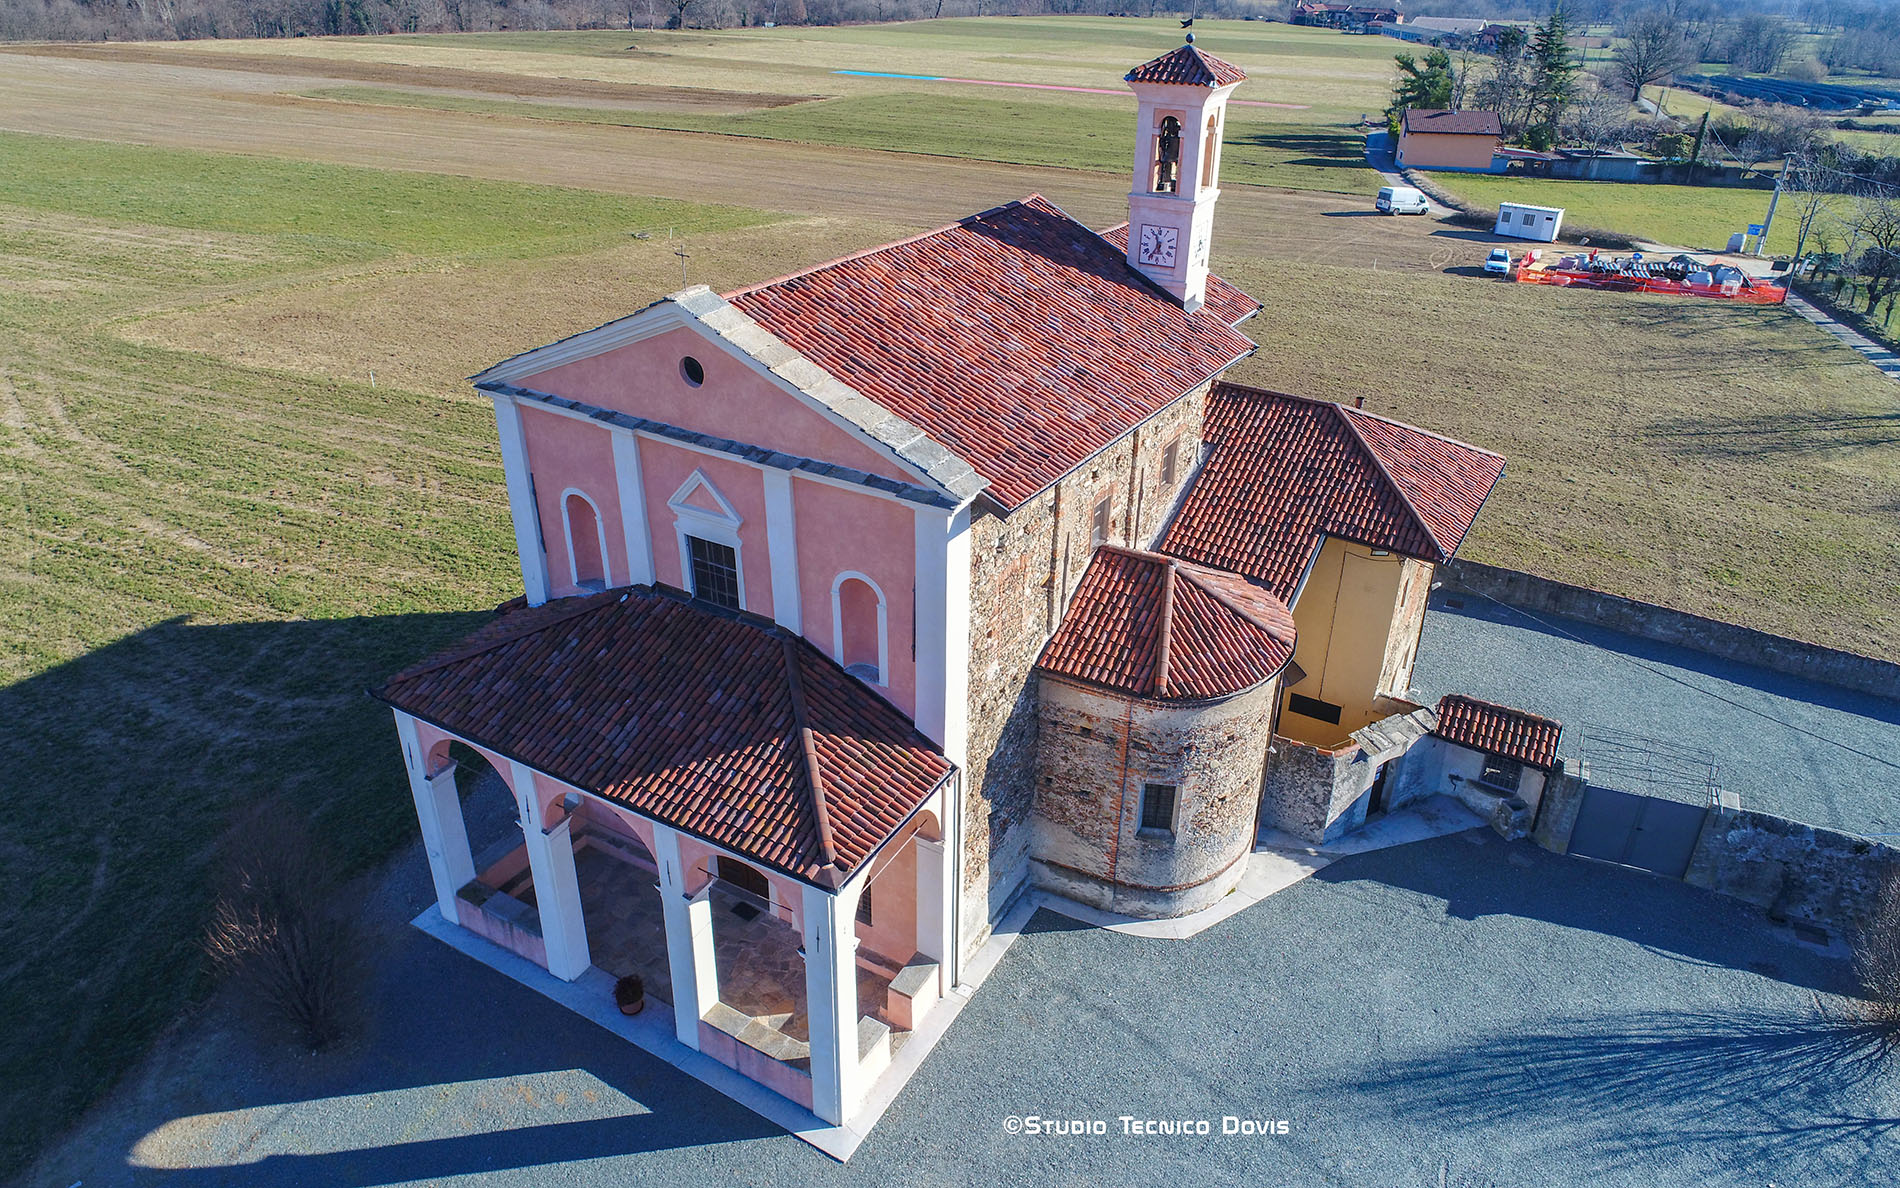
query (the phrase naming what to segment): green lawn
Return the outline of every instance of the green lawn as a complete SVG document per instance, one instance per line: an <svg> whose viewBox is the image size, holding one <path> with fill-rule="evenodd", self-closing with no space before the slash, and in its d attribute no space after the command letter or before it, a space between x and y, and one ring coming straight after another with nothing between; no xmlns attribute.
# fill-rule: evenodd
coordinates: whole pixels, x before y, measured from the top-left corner
<svg viewBox="0 0 1900 1188"><path fill-rule="evenodd" d="M1471 203L1492 209L1503 200L1565 208L1565 228L1597 227L1668 245L1705 250L1724 250L1730 235L1764 219L1772 193L1766 190L1552 180L1467 174L1435 173L1432 180ZM1777 219L1769 246L1775 251L1791 251L1796 237L1792 219Z"/></svg>
<svg viewBox="0 0 1900 1188"><path fill-rule="evenodd" d="M220 300L354 267L449 268L624 239L629 227L741 228L767 219L754 212L544 187L0 134L0 484L0 761L10 802L0 837L15 889L0 905L0 1080L0 1176L115 1080L205 983L194 943L205 917L212 846L233 813L269 794L305 809L346 872L362 869L414 834L387 714L361 693L371 681L463 632L519 586L490 409L483 402L311 374L243 367L211 356L128 343L111 326L149 309Z"/></svg>
<svg viewBox="0 0 1900 1188"><path fill-rule="evenodd" d="M975 88L946 85L935 91L918 90L818 101L735 115L709 115L596 106L573 106L374 87L335 87L306 92L312 97L351 102L579 123L678 130L818 144L1122 173L1129 167L1128 103L1118 97L1070 96L993 98ZM1260 114L1264 109L1230 109L1222 176L1225 182L1359 194L1371 183L1360 131L1285 118L1289 113Z"/></svg>

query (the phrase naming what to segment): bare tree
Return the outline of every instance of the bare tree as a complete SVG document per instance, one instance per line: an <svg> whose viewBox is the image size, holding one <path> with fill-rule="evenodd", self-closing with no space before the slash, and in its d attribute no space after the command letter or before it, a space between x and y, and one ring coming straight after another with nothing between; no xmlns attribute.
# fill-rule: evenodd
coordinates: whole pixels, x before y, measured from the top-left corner
<svg viewBox="0 0 1900 1188"><path fill-rule="evenodd" d="M1593 157L1616 147L1628 137L1630 126L1630 105L1619 90L1595 82L1587 82L1578 88L1577 96L1566 110L1562 131L1565 138L1574 144L1588 149Z"/></svg>
<svg viewBox="0 0 1900 1188"><path fill-rule="evenodd" d="M1784 19L1759 12L1750 12L1736 22L1730 43L1729 55L1731 64L1741 70L1772 74L1777 71L1794 46L1794 30Z"/></svg>
<svg viewBox="0 0 1900 1188"><path fill-rule="evenodd" d="M1682 25L1677 21L1659 10L1637 13L1626 22L1623 31L1625 42L1615 53L1613 68L1615 78L1629 90L1632 99L1640 99L1642 87L1667 80L1690 64L1691 52L1684 38Z"/></svg>
<svg viewBox="0 0 1900 1188"><path fill-rule="evenodd" d="M1889 301L1900 288L1900 201L1884 192L1861 197L1855 203L1849 216L1849 225L1856 242L1865 244L1853 265L1866 281L1866 310L1871 315L1883 301Z"/></svg>

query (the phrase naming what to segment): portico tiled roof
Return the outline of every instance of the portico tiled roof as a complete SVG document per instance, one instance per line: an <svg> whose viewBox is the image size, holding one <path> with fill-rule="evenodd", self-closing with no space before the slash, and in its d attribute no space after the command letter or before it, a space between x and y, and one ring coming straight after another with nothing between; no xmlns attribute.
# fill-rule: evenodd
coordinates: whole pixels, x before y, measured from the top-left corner
<svg viewBox="0 0 1900 1188"><path fill-rule="evenodd" d="M1259 312L1262 307L1261 303L1221 277L1209 273L1206 282L1206 289L1202 311L1215 317L1227 324L1235 326ZM1101 231L1102 236L1120 250L1126 252L1130 224L1124 222Z"/></svg>
<svg viewBox="0 0 1900 1188"><path fill-rule="evenodd" d="M416 717L515 761L807 882L834 887L891 836L950 774L952 764L896 709L806 642L754 617L720 611L663 588L635 587L508 612L448 650L391 678L374 696Z"/></svg>
<svg viewBox="0 0 1900 1188"><path fill-rule="evenodd" d="M1205 52L1190 44L1181 46L1133 69L1124 77L1127 82L1202 86L1211 88L1236 84L1248 78L1241 68Z"/></svg>
<svg viewBox="0 0 1900 1188"><path fill-rule="evenodd" d="M1524 711L1458 694L1442 697L1437 707L1438 724L1433 733L1449 742L1508 758L1548 771L1555 765L1562 726L1561 722Z"/></svg>
<svg viewBox="0 0 1900 1188"><path fill-rule="evenodd" d="M1239 577L1150 552L1103 546L1097 549L1059 627L1038 660L1039 669L1147 699L1199 700L1230 695L1259 685L1283 671L1294 653L1295 629L1292 614L1279 599Z"/></svg>
<svg viewBox="0 0 1900 1188"><path fill-rule="evenodd" d="M1012 509L1254 349L1255 344L1207 307L1192 313L1128 264L1123 251L1037 194L929 233L726 296L728 303L838 380L921 430L989 480L988 496Z"/></svg>
<svg viewBox="0 0 1900 1188"><path fill-rule="evenodd" d="M1238 573L1262 583L1285 601L1293 598L1321 536L1334 536L1435 563L1448 560L1463 540L1504 469L1504 460L1494 453L1339 404L1218 382L1211 391L1203 433L1213 449L1160 545L1169 554Z"/></svg>

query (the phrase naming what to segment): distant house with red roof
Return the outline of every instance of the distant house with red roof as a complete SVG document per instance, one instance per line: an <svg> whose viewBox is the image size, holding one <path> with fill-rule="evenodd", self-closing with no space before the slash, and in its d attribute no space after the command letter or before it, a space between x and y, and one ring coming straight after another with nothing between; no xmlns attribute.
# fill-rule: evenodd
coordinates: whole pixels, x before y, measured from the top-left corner
<svg viewBox="0 0 1900 1188"><path fill-rule="evenodd" d="M374 693L393 709L443 920L576 985L636 977L667 1010L674 1042L771 1089L819 1131L845 1133L894 1072L891 1055L949 1003L998 919L1032 887L1135 916L1179 916L1232 890L1252 851L1273 744L1338 750L1405 703L1432 568L1455 553L1504 468L1497 455L1349 407L1242 387L1222 376L1258 348L1244 329L1261 304L1209 270L1226 104L1245 73L1189 43L1128 72L1140 130L1127 223L1096 231L1036 194L901 241L722 295L694 285L614 321L496 363L472 381L493 402L525 596L465 641L388 679ZM493 770L522 829L493 854L472 853L457 788L457 763ZM1329 801L1314 806L1323 833L1352 815Z"/></svg>

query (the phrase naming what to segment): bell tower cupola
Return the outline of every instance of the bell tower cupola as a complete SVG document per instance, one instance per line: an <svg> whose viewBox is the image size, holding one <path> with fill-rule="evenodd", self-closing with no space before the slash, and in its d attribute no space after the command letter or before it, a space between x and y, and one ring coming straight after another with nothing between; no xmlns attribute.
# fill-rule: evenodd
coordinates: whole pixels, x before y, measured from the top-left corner
<svg viewBox="0 0 1900 1188"><path fill-rule="evenodd" d="M1129 200L1128 263L1176 296L1190 312L1204 302L1214 208L1219 195L1218 181L1225 110L1231 94L1247 76L1240 68L1197 49L1189 32L1186 44L1138 67L1124 76L1139 101L1133 184Z"/></svg>

